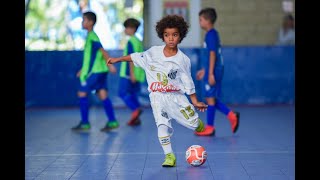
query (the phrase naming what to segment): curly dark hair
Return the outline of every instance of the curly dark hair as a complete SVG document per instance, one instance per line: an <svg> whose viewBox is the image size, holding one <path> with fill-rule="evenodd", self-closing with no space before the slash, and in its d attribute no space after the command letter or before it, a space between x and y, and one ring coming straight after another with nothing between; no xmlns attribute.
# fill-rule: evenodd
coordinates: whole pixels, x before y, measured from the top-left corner
<svg viewBox="0 0 320 180"><path fill-rule="evenodd" d="M188 24L184 19L184 18L178 15L168 15L164 17L159 21L158 21L156 25L156 29L158 37L162 39L164 41L163 33L166 28L177 28L179 32L180 38L180 39L179 43L183 42L182 41L186 36L188 32L189 25Z"/></svg>

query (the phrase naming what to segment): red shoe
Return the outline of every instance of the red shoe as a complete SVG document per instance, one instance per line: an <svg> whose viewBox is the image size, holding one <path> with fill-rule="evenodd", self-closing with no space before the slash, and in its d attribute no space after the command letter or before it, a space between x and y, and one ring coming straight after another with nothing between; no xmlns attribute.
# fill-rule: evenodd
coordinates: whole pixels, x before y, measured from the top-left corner
<svg viewBox="0 0 320 180"><path fill-rule="evenodd" d="M240 117L240 113L238 112L236 112L230 111L228 115L227 116L227 117L229 120L231 124L233 134L234 132L235 134L238 129L239 125L240 120L239 122Z"/></svg>
<svg viewBox="0 0 320 180"><path fill-rule="evenodd" d="M215 134L215 127L214 126L206 125L205 129L203 130L205 131L200 132L196 132L195 130L195 134L199 136L214 136Z"/></svg>
<svg viewBox="0 0 320 180"><path fill-rule="evenodd" d="M140 114L141 116L142 110L140 109L135 110L133 113L132 111L131 118L127 123L129 126L133 126L141 124L141 122L139 118Z"/></svg>

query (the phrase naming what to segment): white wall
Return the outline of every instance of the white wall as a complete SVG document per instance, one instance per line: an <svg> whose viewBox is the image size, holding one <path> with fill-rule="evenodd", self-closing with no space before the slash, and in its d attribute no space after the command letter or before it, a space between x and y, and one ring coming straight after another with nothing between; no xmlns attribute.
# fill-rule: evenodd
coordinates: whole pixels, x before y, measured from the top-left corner
<svg viewBox="0 0 320 180"><path fill-rule="evenodd" d="M190 26L189 31L187 35L179 45L179 47L197 47L201 46L202 39L200 39L201 37L201 29L199 25L198 16L198 12L200 11L201 5L201 1L197 0L190 0ZM163 44L162 39L159 38L155 30L156 22L160 20L162 18L163 8L162 0L148 0L149 5L150 3L149 12L150 12L149 17L149 22L147 22L145 31L148 31L149 37L145 40L147 40L146 45L148 46L161 45Z"/></svg>

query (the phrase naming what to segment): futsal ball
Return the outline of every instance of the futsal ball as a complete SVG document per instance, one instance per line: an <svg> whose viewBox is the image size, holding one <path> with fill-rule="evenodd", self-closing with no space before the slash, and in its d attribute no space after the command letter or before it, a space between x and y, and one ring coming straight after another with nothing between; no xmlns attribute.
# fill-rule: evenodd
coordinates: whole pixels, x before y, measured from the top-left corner
<svg viewBox="0 0 320 180"><path fill-rule="evenodd" d="M186 152L186 160L190 165L195 166L200 166L206 162L207 154L205 148L199 145L193 145L189 147Z"/></svg>

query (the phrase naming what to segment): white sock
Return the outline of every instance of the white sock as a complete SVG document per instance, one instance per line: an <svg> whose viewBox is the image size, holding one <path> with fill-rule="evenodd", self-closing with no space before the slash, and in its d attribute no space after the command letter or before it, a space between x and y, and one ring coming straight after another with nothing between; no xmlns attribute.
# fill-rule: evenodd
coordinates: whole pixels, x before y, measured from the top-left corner
<svg viewBox="0 0 320 180"><path fill-rule="evenodd" d="M169 131L169 127L165 125L159 125L158 128L158 135L159 141L163 149L164 153L165 154L172 153L173 151L171 145L170 137L171 135L170 136L168 129Z"/></svg>

